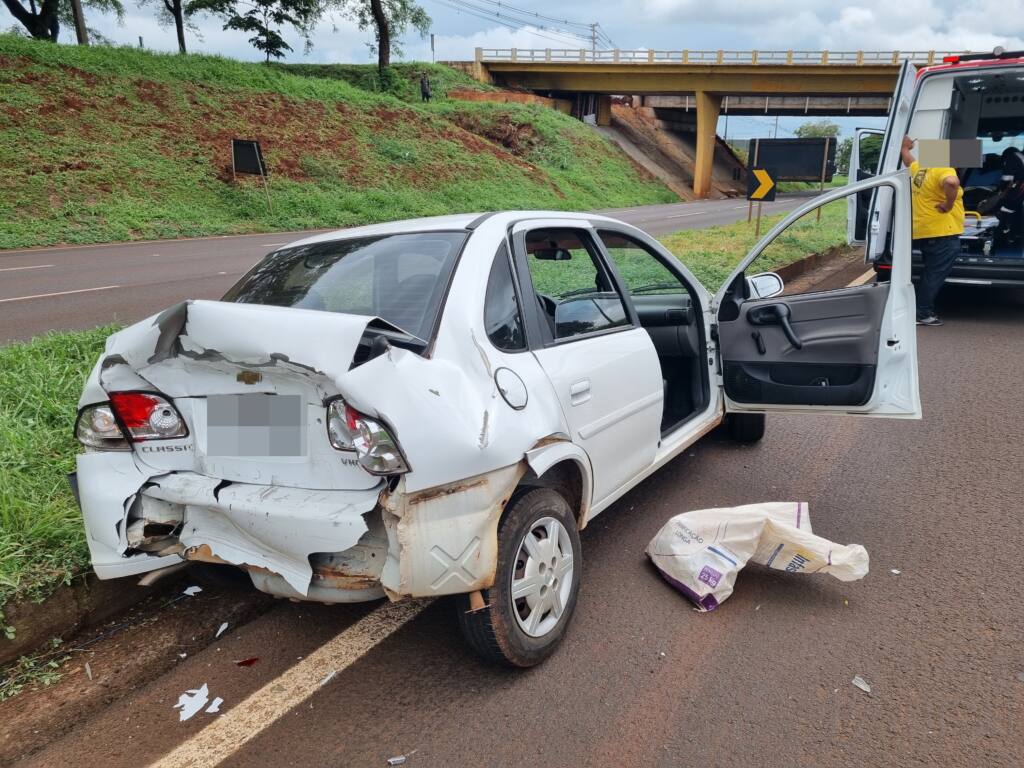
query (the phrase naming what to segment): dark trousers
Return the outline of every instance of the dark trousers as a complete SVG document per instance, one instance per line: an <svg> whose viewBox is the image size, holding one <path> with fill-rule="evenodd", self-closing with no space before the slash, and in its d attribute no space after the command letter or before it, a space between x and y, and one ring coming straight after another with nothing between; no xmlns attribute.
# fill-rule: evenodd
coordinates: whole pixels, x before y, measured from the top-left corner
<svg viewBox="0 0 1024 768"><path fill-rule="evenodd" d="M960 253L960 240L958 235L913 239L913 247L922 253L923 267L916 290L917 318L924 318L934 314L934 302L943 284L953 268L955 259Z"/></svg>

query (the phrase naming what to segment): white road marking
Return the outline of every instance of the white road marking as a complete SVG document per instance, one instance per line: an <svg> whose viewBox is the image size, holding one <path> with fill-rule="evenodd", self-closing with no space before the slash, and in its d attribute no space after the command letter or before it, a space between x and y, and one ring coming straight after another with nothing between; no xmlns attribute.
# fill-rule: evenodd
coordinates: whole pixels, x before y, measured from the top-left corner
<svg viewBox="0 0 1024 768"><path fill-rule="evenodd" d="M705 211L699 211L695 212L678 214L668 216L660 217L666 219L672 219L686 217L701 215L708 213Z"/></svg>
<svg viewBox="0 0 1024 768"><path fill-rule="evenodd" d="M55 265L49 264L44 265L39 265L16 267L0 268L0 272L37 269L53 267Z"/></svg>
<svg viewBox="0 0 1024 768"><path fill-rule="evenodd" d="M0 299L0 303L4 303L18 301L74 294L87 292L113 289L121 287L120 285L110 285L98 287L57 292Z"/></svg>
<svg viewBox="0 0 1024 768"><path fill-rule="evenodd" d="M359 659L421 612L431 601L406 601L388 603L374 610L340 633L295 665L214 720L194 736L151 765L150 768L187 768L218 765L314 694L329 673L342 671Z"/></svg>
<svg viewBox="0 0 1024 768"><path fill-rule="evenodd" d="M848 287L853 287L863 285L865 284L875 277L875 273L874 268L868 270L848 284Z"/></svg>
<svg viewBox="0 0 1024 768"><path fill-rule="evenodd" d="M281 243L277 243L261 244L261 247L275 247L280 246L288 244L283 242Z"/></svg>

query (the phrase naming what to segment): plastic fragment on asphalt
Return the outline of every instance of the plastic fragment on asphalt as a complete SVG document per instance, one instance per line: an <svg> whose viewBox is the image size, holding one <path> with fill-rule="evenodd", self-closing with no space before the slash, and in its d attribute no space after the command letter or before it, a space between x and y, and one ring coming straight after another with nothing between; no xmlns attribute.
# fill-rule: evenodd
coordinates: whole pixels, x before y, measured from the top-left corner
<svg viewBox="0 0 1024 768"><path fill-rule="evenodd" d="M771 502L734 507L690 511L671 518L647 545L646 553L665 579L694 603L699 611L712 611L732 594L738 573L749 562L792 573L828 573L843 581L855 581L867 574L869 566L868 552L860 544L840 545L812 533L808 505L804 502Z"/></svg>
<svg viewBox="0 0 1024 768"><path fill-rule="evenodd" d="M892 573L894 575L899 575L901 574L901 570L897 569L891 569L890 573Z"/></svg>
<svg viewBox="0 0 1024 768"><path fill-rule="evenodd" d="M337 670L333 670L327 674L319 683L319 687L323 686L330 682L337 674Z"/></svg>
<svg viewBox="0 0 1024 768"><path fill-rule="evenodd" d="M220 697L216 697L210 705L205 711L209 714L214 714L219 713L220 707L223 703L223 699Z"/></svg>
<svg viewBox="0 0 1024 768"><path fill-rule="evenodd" d="M219 627L215 635L215 639L220 637L227 629L230 623L224 621Z"/></svg>
<svg viewBox="0 0 1024 768"><path fill-rule="evenodd" d="M179 722L187 721L206 706L209 700L209 695L208 686L205 682L200 688L189 690L180 695L177 703L171 708L180 710L179 715Z"/></svg>
<svg viewBox="0 0 1024 768"><path fill-rule="evenodd" d="M84 666L84 670L87 677L89 681L93 681L93 674L89 662L86 662Z"/></svg>
<svg viewBox="0 0 1024 768"><path fill-rule="evenodd" d="M863 678L858 675L852 678L851 682L853 685L866 693L871 694L871 687L869 683Z"/></svg>
<svg viewBox="0 0 1024 768"><path fill-rule="evenodd" d="M411 752L393 757L387 759L387 764L390 766L397 766L405 764L408 758L414 754L418 750L412 750Z"/></svg>
<svg viewBox="0 0 1024 768"><path fill-rule="evenodd" d="M179 658L183 659L187 657L187 653L185 652L181 652L183 653L179 653L178 656Z"/></svg>
<svg viewBox="0 0 1024 768"><path fill-rule="evenodd" d="M183 591L183 594L190 597L197 595L203 589L199 586L194 585L187 588Z"/></svg>
<svg viewBox="0 0 1024 768"><path fill-rule="evenodd" d="M259 662L259 657L249 657L249 658L238 660L234 662L237 666L244 667L249 667L254 665Z"/></svg>

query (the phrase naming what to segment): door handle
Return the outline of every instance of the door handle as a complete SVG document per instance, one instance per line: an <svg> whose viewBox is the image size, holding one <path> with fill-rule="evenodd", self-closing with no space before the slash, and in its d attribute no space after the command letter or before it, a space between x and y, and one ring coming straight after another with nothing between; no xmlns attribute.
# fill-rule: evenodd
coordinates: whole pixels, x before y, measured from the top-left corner
<svg viewBox="0 0 1024 768"><path fill-rule="evenodd" d="M572 406L576 406L586 402L591 398L591 384L589 379L585 379L574 383L570 387L570 402Z"/></svg>
<svg viewBox="0 0 1024 768"><path fill-rule="evenodd" d="M747 320L754 325L780 325L791 345L798 350L803 346L802 340L798 337L790 321L790 309L787 304L777 303L751 308L747 314Z"/></svg>

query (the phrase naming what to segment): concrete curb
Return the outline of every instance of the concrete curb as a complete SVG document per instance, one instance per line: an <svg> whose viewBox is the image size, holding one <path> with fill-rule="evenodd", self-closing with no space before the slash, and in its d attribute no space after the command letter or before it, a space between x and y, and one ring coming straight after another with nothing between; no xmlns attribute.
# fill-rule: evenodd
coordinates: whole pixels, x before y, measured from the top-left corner
<svg viewBox="0 0 1024 768"><path fill-rule="evenodd" d="M27 600L7 603L3 608L6 623L15 627L16 633L14 640L0 639L0 666L9 663L37 649L54 637L65 639L85 629L97 626L123 613L149 597L170 591L181 583L183 575L170 576L150 587L139 587L133 579L101 581L91 573L75 579L70 585L63 585L41 602Z"/></svg>

